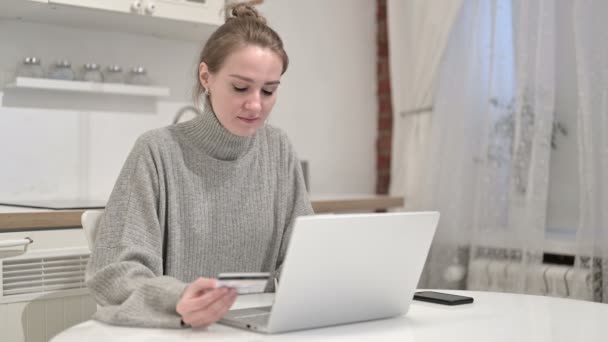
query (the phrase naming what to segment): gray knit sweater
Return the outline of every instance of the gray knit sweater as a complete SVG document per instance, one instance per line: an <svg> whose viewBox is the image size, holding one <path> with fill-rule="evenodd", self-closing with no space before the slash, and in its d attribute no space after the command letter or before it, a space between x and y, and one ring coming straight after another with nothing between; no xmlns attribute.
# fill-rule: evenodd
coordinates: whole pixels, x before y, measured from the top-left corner
<svg viewBox="0 0 608 342"><path fill-rule="evenodd" d="M207 110L199 117L187 122L147 132L138 139L118 178L100 223L87 271L87 285L99 306L94 318L113 324L152 327L180 327L180 318L176 311L176 305L186 285L198 277L215 277L222 272L276 272L282 263L294 220L297 216L311 214L312 210L297 157L285 134L267 124L251 137L238 137L225 130L211 111Z"/></svg>

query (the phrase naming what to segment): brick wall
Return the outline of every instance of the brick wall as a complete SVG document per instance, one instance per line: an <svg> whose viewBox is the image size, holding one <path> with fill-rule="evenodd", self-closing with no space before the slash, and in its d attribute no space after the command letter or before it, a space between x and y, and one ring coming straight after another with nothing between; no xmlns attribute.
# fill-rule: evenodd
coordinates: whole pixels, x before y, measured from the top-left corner
<svg viewBox="0 0 608 342"><path fill-rule="evenodd" d="M378 131L376 145L376 167L377 171L376 186L376 194L387 194L389 189L390 180L391 158L391 149L393 118L393 111L391 99L390 74L389 70L387 22L387 9L386 0L376 0L377 7L376 11L377 33L377 79Z"/></svg>

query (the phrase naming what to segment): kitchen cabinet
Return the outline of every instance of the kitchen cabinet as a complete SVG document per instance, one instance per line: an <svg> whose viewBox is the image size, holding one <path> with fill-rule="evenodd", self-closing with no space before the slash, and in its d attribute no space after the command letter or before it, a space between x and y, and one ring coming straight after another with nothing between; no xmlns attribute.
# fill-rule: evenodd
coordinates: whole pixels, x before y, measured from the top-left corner
<svg viewBox="0 0 608 342"><path fill-rule="evenodd" d="M224 1L215 1L206 0L205 3L189 1L159 0L147 0L142 5L142 12L147 15L169 19L190 22L215 22L219 27L224 21L221 11L223 10Z"/></svg>
<svg viewBox="0 0 608 342"><path fill-rule="evenodd" d="M220 15L224 2L220 0L190 1L185 0L47 0L50 5L63 5L100 10L111 11L119 13L127 13L165 19L170 19L180 21L185 21L195 23L207 23L221 25L223 21Z"/></svg>
<svg viewBox="0 0 608 342"><path fill-rule="evenodd" d="M1 0L0 5L0 19L8 19L55 24L80 28L87 28L138 33L167 38L202 41L224 22L223 12L224 0Z"/></svg>
<svg viewBox="0 0 608 342"><path fill-rule="evenodd" d="M52 5L63 5L80 7L101 10L112 11L122 13L138 13L141 7L141 0L47 0L48 3Z"/></svg>

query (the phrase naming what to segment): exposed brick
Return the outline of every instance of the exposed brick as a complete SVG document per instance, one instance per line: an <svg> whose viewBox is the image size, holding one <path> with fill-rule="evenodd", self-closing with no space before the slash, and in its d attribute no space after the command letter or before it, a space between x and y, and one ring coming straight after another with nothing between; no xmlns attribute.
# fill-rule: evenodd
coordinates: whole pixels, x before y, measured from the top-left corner
<svg viewBox="0 0 608 342"><path fill-rule="evenodd" d="M385 80L378 81L378 94L381 94L390 92L391 89L390 84L390 80L388 79L383 79Z"/></svg>
<svg viewBox="0 0 608 342"><path fill-rule="evenodd" d="M377 94L378 100L377 98L378 108L378 113L380 117L388 116L392 116L392 100L390 94L391 93L379 93Z"/></svg>
<svg viewBox="0 0 608 342"><path fill-rule="evenodd" d="M378 20L387 18L386 17L386 1L377 1L376 18Z"/></svg>
<svg viewBox="0 0 608 342"><path fill-rule="evenodd" d="M378 151L385 150L390 150L392 145L392 140L390 136L381 136L383 137L379 137L377 143Z"/></svg>
<svg viewBox="0 0 608 342"><path fill-rule="evenodd" d="M387 111L389 112L379 112L378 115L378 120L385 118L389 118L393 116L392 111Z"/></svg>
<svg viewBox="0 0 608 342"><path fill-rule="evenodd" d="M386 44L388 43L388 39L386 19L382 21L379 21L379 24L377 30L377 39L378 43L382 44Z"/></svg>
<svg viewBox="0 0 608 342"><path fill-rule="evenodd" d="M377 166L379 170L383 169L387 169L390 168L390 156L383 155L379 155L378 157L377 155Z"/></svg>
<svg viewBox="0 0 608 342"><path fill-rule="evenodd" d="M376 69L378 77L378 80L388 79L390 76L389 72L389 67L388 62L386 58L381 58L383 59L378 59L377 65L377 69Z"/></svg>
<svg viewBox="0 0 608 342"><path fill-rule="evenodd" d="M376 71L376 75L377 81L381 81L386 79L390 76L383 70L385 69L381 63L377 63Z"/></svg>
<svg viewBox="0 0 608 342"><path fill-rule="evenodd" d="M387 19L387 9L386 0L376 0L376 27L377 33L376 37L377 59L376 71L377 81L378 125L376 145L376 168L377 172L376 183L376 194L387 194L389 189L391 176L390 171L392 140L393 113L391 96L390 77L390 66L388 44Z"/></svg>
<svg viewBox="0 0 608 342"><path fill-rule="evenodd" d="M385 132L391 129L392 127L392 118L389 116L385 117L379 118L378 123L378 129L381 131Z"/></svg>
<svg viewBox="0 0 608 342"><path fill-rule="evenodd" d="M381 150L383 151L378 151L378 154L379 156L388 157L390 160L391 156L391 151L387 150Z"/></svg>
<svg viewBox="0 0 608 342"><path fill-rule="evenodd" d="M386 139L391 140L392 138L392 136L390 130L379 130L377 136L377 140L382 139Z"/></svg>
<svg viewBox="0 0 608 342"><path fill-rule="evenodd" d="M376 187L376 193L379 194L388 194L389 187L390 181L390 177L388 176L384 177L379 177L378 180Z"/></svg>
<svg viewBox="0 0 608 342"><path fill-rule="evenodd" d="M378 57L388 57L388 44L379 42L377 45L377 53Z"/></svg>
<svg viewBox="0 0 608 342"><path fill-rule="evenodd" d="M392 106L391 102L389 98L385 97L386 98L379 99L379 118L392 118Z"/></svg>
<svg viewBox="0 0 608 342"><path fill-rule="evenodd" d="M379 169L378 173L379 177L384 178L388 178L390 175L390 168L385 168L387 169Z"/></svg>

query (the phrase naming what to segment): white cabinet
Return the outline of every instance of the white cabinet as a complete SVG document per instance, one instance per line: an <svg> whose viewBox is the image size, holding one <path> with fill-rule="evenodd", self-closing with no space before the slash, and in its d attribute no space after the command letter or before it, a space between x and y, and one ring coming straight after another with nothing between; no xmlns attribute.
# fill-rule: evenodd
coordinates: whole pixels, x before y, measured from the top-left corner
<svg viewBox="0 0 608 342"><path fill-rule="evenodd" d="M93 9L104 10L125 13L138 13L141 7L142 0L47 0L49 4L54 5L64 5L81 7Z"/></svg>
<svg viewBox="0 0 608 342"><path fill-rule="evenodd" d="M222 10L225 1L219 0L190 1L188 0L45 0L52 5L64 5L85 8L148 16L164 19L168 19L198 23L215 24L219 25L223 22L220 11Z"/></svg>
<svg viewBox="0 0 608 342"><path fill-rule="evenodd" d="M224 1L220 1L206 0L205 2L170 0L148 0L142 2L142 9L144 14L168 19L192 22L214 22L218 25L222 24L224 20L220 13L224 5Z"/></svg>
<svg viewBox="0 0 608 342"><path fill-rule="evenodd" d="M223 12L224 0L0 0L0 19L9 19L56 24L76 27L140 33L162 37L202 41L214 30L224 22Z"/></svg>

